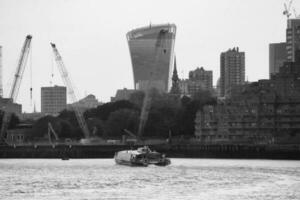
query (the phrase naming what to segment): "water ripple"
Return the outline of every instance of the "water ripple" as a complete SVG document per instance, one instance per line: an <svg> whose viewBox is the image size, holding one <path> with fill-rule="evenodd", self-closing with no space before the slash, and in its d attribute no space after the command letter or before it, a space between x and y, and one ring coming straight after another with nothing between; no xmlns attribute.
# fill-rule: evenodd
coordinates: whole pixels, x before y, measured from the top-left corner
<svg viewBox="0 0 300 200"><path fill-rule="evenodd" d="M300 161L246 160L199 159L172 159L172 165L165 167L152 166L146 167L131 167L116 165L112 159L103 159L73 160L65 161L50 159L26 159L22 160L12 159L4 159L0 161L0 172L1 176L0 187L0 199L15 200L48 199L77 200L116 199L205 199L235 200L240 199L271 199L300 199Z"/></svg>

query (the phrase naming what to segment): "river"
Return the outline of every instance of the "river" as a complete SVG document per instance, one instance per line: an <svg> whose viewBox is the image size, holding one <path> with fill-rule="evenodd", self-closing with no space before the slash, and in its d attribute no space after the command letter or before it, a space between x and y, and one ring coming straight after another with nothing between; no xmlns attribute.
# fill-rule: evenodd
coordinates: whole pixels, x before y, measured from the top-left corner
<svg viewBox="0 0 300 200"><path fill-rule="evenodd" d="M108 199L216 199L220 200L255 199L267 200L284 199L300 199L300 161L262 160L252 160L208 159L172 159L172 165L165 167L152 166L146 167L132 167L116 165L112 159L73 159L66 161L55 159L2 159L0 162L0 199L7 200L30 200L34 199L41 200L85 200Z"/></svg>

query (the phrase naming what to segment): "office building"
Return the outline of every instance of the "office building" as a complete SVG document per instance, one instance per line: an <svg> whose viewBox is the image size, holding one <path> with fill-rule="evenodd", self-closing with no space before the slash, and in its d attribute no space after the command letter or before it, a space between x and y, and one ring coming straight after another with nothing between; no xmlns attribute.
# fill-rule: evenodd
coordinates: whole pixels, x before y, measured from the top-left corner
<svg viewBox="0 0 300 200"><path fill-rule="evenodd" d="M55 115L59 113L61 111L65 109L66 109L67 103L67 98L66 94L67 90L66 87L60 86L56 86L52 87L42 87L41 90L41 112L45 114Z"/></svg>
<svg viewBox="0 0 300 200"><path fill-rule="evenodd" d="M244 84L245 80L245 54L244 52L240 52L238 46L237 48L229 49L228 51L221 53L220 60L220 81L221 97L229 97L231 91L235 86Z"/></svg>
<svg viewBox="0 0 300 200"><path fill-rule="evenodd" d="M134 84L134 88L138 90L147 90L151 88L155 88L162 92L169 92L171 85L171 79L173 70L174 54L174 48L176 32L176 26L173 24L165 24L161 25L152 25L145 27L135 29L127 33L127 40L128 42L133 70Z"/></svg>
<svg viewBox="0 0 300 200"><path fill-rule="evenodd" d="M286 47L287 47L286 43L273 43L269 45L269 73L270 77L275 74L279 72L280 67L282 67L284 63L287 59L287 52Z"/></svg>

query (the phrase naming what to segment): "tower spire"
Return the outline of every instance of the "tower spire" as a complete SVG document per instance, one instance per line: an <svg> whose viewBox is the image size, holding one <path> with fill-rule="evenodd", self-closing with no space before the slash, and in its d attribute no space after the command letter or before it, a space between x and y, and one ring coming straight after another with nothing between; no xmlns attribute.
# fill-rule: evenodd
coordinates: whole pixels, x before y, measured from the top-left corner
<svg viewBox="0 0 300 200"><path fill-rule="evenodd" d="M172 79L172 86L170 92L170 93L175 94L180 94L179 81L179 79L177 69L176 57L175 55L174 63L174 67Z"/></svg>

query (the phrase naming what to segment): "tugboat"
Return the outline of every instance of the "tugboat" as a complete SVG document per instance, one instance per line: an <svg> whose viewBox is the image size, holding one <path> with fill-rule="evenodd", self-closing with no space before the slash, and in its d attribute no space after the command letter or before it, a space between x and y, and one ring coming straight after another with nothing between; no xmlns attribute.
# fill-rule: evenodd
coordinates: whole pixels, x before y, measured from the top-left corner
<svg viewBox="0 0 300 200"><path fill-rule="evenodd" d="M144 147L139 148L136 150L127 150L116 152L114 157L115 161L117 164L133 166L148 166L149 164L153 164L159 166L166 166L172 163L169 158L166 158L165 154L162 154L155 151L151 151L149 147L148 146L144 146Z"/></svg>

